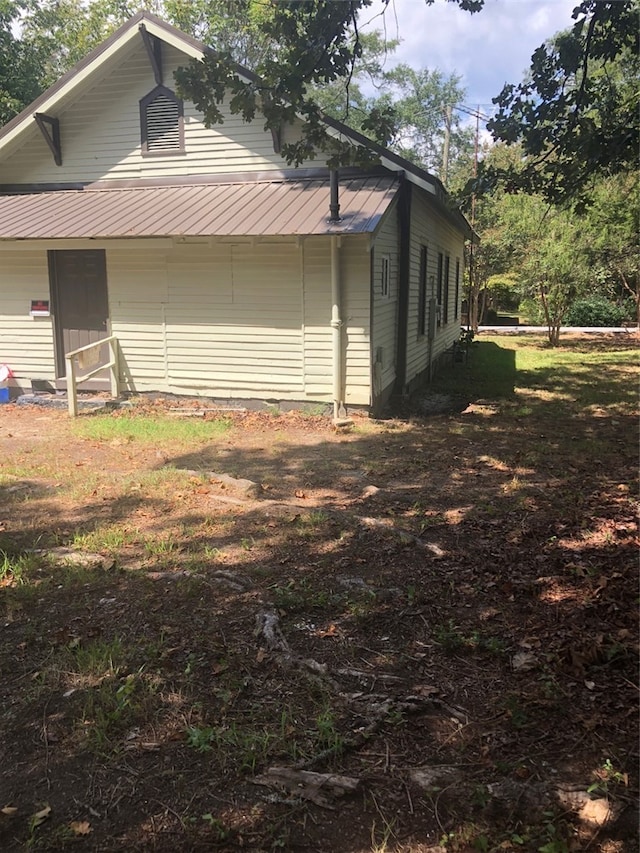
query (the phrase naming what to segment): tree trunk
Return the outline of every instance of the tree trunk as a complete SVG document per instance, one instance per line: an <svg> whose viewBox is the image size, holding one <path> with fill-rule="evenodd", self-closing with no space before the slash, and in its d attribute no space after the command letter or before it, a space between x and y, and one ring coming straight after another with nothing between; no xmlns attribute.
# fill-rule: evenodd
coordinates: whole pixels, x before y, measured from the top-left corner
<svg viewBox="0 0 640 853"><path fill-rule="evenodd" d="M634 298L636 307L636 324L639 329L640 327L640 287L635 291L629 284L623 272L618 268L618 272L624 289Z"/></svg>
<svg viewBox="0 0 640 853"><path fill-rule="evenodd" d="M487 307L487 296L488 292L485 286L482 291L482 302L481 306L478 311L478 324L484 324L485 318Z"/></svg>
<svg viewBox="0 0 640 853"><path fill-rule="evenodd" d="M556 316L552 316L550 307L548 302L544 283L541 283L539 290L547 327L548 337L549 342L552 347L557 347L559 343L561 319Z"/></svg>

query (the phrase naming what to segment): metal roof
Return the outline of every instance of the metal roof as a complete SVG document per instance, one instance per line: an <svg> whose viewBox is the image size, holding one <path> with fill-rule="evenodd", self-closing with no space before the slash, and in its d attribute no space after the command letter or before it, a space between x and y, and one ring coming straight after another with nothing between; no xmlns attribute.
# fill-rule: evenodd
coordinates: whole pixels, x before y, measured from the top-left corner
<svg viewBox="0 0 640 853"><path fill-rule="evenodd" d="M352 234L373 232L396 194L399 182L393 177L377 177L346 178L340 185L340 221L336 223L329 220L329 181L324 179L183 185L114 189L86 189L79 191L58 191L0 196L0 240L25 239L99 238L198 236L254 236Z"/></svg>

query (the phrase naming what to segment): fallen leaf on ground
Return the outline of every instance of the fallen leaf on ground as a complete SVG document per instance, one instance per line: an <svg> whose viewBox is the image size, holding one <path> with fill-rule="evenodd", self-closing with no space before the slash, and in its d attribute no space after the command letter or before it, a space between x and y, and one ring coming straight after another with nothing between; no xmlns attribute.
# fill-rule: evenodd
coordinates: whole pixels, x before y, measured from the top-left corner
<svg viewBox="0 0 640 853"><path fill-rule="evenodd" d="M416 695L427 697L429 696L438 694L440 692L438 688L434 686L428 685L417 685L412 688L412 692Z"/></svg>
<svg viewBox="0 0 640 853"><path fill-rule="evenodd" d="M512 666L515 671L527 671L535 668L538 664L537 656L529 652L518 652L512 658Z"/></svg>
<svg viewBox="0 0 640 853"><path fill-rule="evenodd" d="M47 803L43 808L34 814L31 819L30 823L32 827L36 827L40 825L50 817L52 809Z"/></svg>
<svg viewBox="0 0 640 853"><path fill-rule="evenodd" d="M3 814L10 817L11 816L15 815L18 811L18 807L5 806L0 810L2 814Z"/></svg>
<svg viewBox="0 0 640 853"><path fill-rule="evenodd" d="M90 822L86 821L74 821L69 824L70 829L77 835L84 836L90 834L92 830Z"/></svg>

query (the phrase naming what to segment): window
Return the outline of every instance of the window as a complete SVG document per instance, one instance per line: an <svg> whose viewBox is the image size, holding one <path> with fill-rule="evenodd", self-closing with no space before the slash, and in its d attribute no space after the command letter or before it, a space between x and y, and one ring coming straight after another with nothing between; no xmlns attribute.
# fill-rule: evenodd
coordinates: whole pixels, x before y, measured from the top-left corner
<svg viewBox="0 0 640 853"><path fill-rule="evenodd" d="M141 139L143 156L165 156L184 152L184 117L183 102L169 89L160 85L140 100Z"/></svg>
<svg viewBox="0 0 640 853"><path fill-rule="evenodd" d="M442 316L441 312L442 308L443 286L444 258L443 253L438 253L437 278L437 293L436 297L437 307L437 327L441 326L442 322Z"/></svg>
<svg viewBox="0 0 640 853"><path fill-rule="evenodd" d="M423 337L426 333L426 320L427 298L427 247L423 245L420 248L419 287L418 312L418 335Z"/></svg>
<svg viewBox="0 0 640 853"><path fill-rule="evenodd" d="M444 287L442 307L442 321L445 326L448 322L449 302L449 289L450 267L450 257L448 254L445 258L444 271Z"/></svg>
<svg viewBox="0 0 640 853"><path fill-rule="evenodd" d="M390 256L386 255L381 257L381 285L380 292L382 297L386 298L390 297L391 262Z"/></svg>
<svg viewBox="0 0 640 853"><path fill-rule="evenodd" d="M460 279L460 260L456 259L455 286L454 318L454 319L458 319L459 313Z"/></svg>

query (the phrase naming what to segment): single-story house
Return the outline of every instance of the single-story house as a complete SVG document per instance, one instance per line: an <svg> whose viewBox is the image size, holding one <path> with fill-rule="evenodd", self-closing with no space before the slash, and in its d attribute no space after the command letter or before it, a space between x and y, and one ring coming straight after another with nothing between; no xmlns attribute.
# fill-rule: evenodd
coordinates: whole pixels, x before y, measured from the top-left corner
<svg viewBox="0 0 640 853"><path fill-rule="evenodd" d="M26 390L35 382L66 388L66 353L110 336L117 343L119 389L133 393L153 391L224 399L332 403L336 414L357 406L379 412L392 395L404 395L420 382L459 336L464 243L473 233L437 178L337 122L327 119L328 131L372 150L378 164L371 169L341 169L332 189L338 193L339 219L330 208L333 178L321 157L293 170L281 156L278 141L259 119L248 124L223 105L224 123L207 129L197 108L174 93L174 69L204 55L206 46L145 11L135 16L0 130L0 362L12 368L14 386ZM284 140L292 140L300 129L293 125L283 128ZM93 361L107 356L104 344Z"/></svg>

